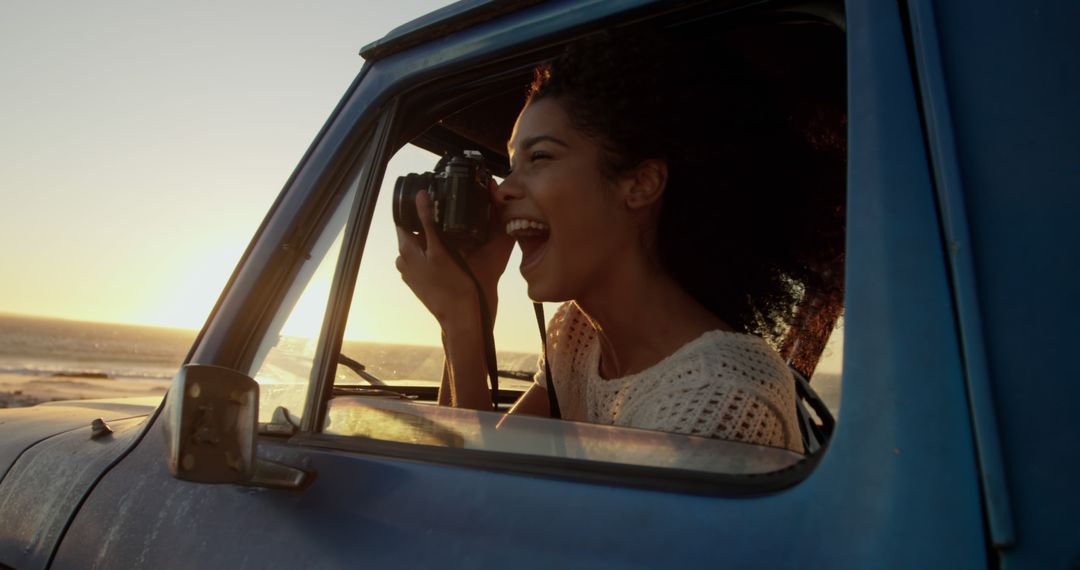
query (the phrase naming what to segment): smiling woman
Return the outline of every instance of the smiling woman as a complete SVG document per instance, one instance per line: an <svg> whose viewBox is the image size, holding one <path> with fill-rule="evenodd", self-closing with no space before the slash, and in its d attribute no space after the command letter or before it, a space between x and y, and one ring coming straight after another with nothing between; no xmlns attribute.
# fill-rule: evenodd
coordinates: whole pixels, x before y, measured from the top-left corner
<svg viewBox="0 0 1080 570"><path fill-rule="evenodd" d="M789 349L789 358L809 374L841 309L843 265L843 146L835 110L815 109L825 119L810 127L800 108L785 108L782 95L769 89L764 72L752 68L733 48L713 53L712 75L680 66L706 46L669 44L654 35L616 37L601 35L577 42L551 64L539 67L508 144L509 173L493 194L496 224L518 242L522 255L520 270L533 301L565 302L550 324L544 372L511 412L560 416L572 419L723 438L802 450L796 418L795 385L777 348L799 346L791 332L810 321L820 328L805 337L804 357ZM415 200L418 215L425 225L422 237L399 231L401 276L440 323L447 358L440 403L483 410L493 401L483 377L492 372L483 355L485 321L470 282L435 231L435 207L423 193ZM498 301L491 296L508 256L506 239L497 238L464 255L494 314ZM814 319L796 319L796 308L812 302Z"/></svg>
<svg viewBox="0 0 1080 570"><path fill-rule="evenodd" d="M681 23L657 35L615 31L445 76L422 90L401 92L379 109L365 139L349 151L354 168L333 181L335 222L307 238L333 247L314 246L274 315L247 372L262 382L260 420L299 418L301 428L380 441L573 457L566 436L591 424L606 424L603 437L634 439L618 430L664 432L678 465L684 439L724 442L751 455L763 450L784 465L820 448L831 432L832 416L826 406L804 409L813 396L799 376L839 369L818 365L841 309L844 229L843 120L842 34L816 20L812 25L750 24L718 38L711 33L680 37ZM490 240L459 248L439 238L455 183L491 201ZM411 195L421 231L394 228L403 201L394 199L400 182L424 179L438 191ZM459 249L496 317L492 358L477 287L450 255ZM455 160L475 161L481 156L496 185L451 173ZM556 304L541 344L528 299ZM521 418L487 417L490 411L561 417L563 422L532 418L520 434L513 428ZM487 427L507 430L496 446ZM371 417L394 417L387 425L365 423ZM418 437L429 430L463 437ZM295 323L306 323L306 335L293 335ZM318 276L334 269L329 288ZM836 393L815 374L814 385ZM475 422L488 426L467 437Z"/></svg>
<svg viewBox="0 0 1080 570"><path fill-rule="evenodd" d="M642 283L644 264L631 268L618 266L628 262L622 254L656 215L649 206L657 206L666 172L666 166L658 163L643 164L640 171L613 180L600 169L604 156L599 142L574 128L562 106L555 99L541 99L527 106L519 118L511 138L510 155L512 171L497 193L502 219L541 226L542 232L514 230L511 235L518 240L523 254L520 270L528 285L532 300L560 302L569 299L583 300L599 294L617 303L611 296L617 284ZM626 275L627 270L635 271L637 275Z"/></svg>

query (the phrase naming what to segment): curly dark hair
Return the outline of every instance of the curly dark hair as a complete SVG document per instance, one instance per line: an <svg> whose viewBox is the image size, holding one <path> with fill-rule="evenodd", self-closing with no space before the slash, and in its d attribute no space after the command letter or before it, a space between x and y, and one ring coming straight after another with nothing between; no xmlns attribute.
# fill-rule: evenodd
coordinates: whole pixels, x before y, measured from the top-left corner
<svg viewBox="0 0 1080 570"><path fill-rule="evenodd" d="M787 354L796 340L814 355L799 369L809 374L842 307L845 145L843 112L799 93L789 93L736 49L715 42L670 42L656 35L638 33L631 37L602 33L574 42L555 60L536 68L526 102L547 98L559 100L575 127L599 142L605 151L603 168L616 175L652 158L666 161L670 175L660 210L655 247L666 268L696 300L737 330L761 336Z"/></svg>

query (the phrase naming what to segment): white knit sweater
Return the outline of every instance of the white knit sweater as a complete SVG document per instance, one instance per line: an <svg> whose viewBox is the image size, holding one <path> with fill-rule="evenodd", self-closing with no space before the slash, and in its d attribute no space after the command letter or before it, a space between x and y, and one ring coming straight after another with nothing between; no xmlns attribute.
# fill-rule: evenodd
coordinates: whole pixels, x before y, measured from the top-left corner
<svg viewBox="0 0 1080 570"><path fill-rule="evenodd" d="M562 415L565 419L711 437L803 451L795 410L794 382L783 360L767 343L755 336L716 330L705 333L646 370L620 378L604 379L599 375L600 347L596 330L574 302L561 305L548 324L548 351ZM543 361L535 381L547 387Z"/></svg>

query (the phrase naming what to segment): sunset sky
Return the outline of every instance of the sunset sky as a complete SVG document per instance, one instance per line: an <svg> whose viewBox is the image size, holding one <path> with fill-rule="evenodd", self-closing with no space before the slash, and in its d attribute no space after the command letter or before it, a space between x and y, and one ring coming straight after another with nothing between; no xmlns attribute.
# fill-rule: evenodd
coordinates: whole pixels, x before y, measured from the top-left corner
<svg viewBox="0 0 1080 570"><path fill-rule="evenodd" d="M239 258L283 184L363 64L359 49L397 26L448 3L444 0L398 0L391 2L349 0L150 3L128 0L7 2L0 4L0 287L0 312L81 320L201 328ZM439 344L439 333L432 318L401 283L393 264L397 250L389 212L382 198L364 259L360 293L373 293L361 316L349 319L348 338L415 344ZM501 350L537 351L538 335L514 255L500 288L498 342ZM309 311L295 323L316 330L326 297L303 304ZM431 168L434 157L399 156L400 173ZM328 265L313 281L328 286L331 276Z"/></svg>
<svg viewBox="0 0 1080 570"><path fill-rule="evenodd" d="M0 312L193 328L201 326L251 236L297 162L364 62L357 51L394 27L448 3L444 0L273 2L218 2L152 3L107 0L102 2L7 2L0 5L0 227Z"/></svg>

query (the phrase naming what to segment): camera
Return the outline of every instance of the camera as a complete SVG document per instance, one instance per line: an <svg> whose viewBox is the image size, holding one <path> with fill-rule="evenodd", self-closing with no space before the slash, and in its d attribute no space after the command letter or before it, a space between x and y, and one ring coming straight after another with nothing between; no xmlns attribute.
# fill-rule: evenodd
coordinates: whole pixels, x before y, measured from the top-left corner
<svg viewBox="0 0 1080 570"><path fill-rule="evenodd" d="M449 155L440 160L432 172L408 174L397 178L393 195L393 214L395 224L411 232L422 232L422 225L416 211L415 200L418 192L425 191L431 196L434 206L434 221L443 240L450 245L463 248L475 247L487 242L489 237L491 208L490 183L492 178L479 151L465 150L459 155Z"/></svg>

